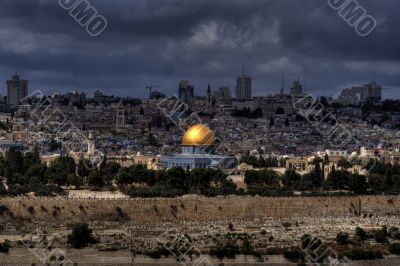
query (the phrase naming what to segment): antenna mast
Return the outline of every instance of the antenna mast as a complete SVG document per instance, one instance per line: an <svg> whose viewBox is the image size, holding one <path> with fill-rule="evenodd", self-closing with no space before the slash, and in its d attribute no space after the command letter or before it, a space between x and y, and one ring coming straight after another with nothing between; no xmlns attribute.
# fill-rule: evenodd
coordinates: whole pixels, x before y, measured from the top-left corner
<svg viewBox="0 0 400 266"><path fill-rule="evenodd" d="M305 74L304 72L305 78L305 93L307 93L307 68L305 68Z"/></svg>

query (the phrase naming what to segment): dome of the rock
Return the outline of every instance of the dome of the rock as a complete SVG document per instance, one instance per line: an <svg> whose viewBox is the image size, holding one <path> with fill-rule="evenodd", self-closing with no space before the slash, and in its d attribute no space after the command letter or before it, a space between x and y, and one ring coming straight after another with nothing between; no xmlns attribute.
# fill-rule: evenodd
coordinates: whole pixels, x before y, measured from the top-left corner
<svg viewBox="0 0 400 266"><path fill-rule="evenodd" d="M197 124L188 129L185 134L182 140L182 145L185 146L208 146L213 144L215 140L215 134L210 128L206 126L201 124Z"/></svg>

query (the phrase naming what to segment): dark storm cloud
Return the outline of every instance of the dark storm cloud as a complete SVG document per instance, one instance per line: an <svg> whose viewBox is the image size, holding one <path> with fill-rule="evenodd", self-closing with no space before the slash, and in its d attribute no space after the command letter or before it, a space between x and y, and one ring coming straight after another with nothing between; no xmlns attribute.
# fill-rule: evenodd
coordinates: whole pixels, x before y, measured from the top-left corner
<svg viewBox="0 0 400 266"><path fill-rule="evenodd" d="M198 94L204 94L206 85L210 80L214 88L223 85L230 85L233 92L235 77L240 73L242 63L246 64L246 70L254 79L254 93L260 95L277 91L280 85L281 73L286 72L287 82L303 75L304 67L309 71L309 90L318 94L332 95L346 85L369 82L375 73L377 80L388 88L387 92L398 96L397 89L400 82L400 40L398 27L400 19L397 13L400 3L396 0L374 1L359 1L371 15L377 18L378 28L370 35L362 39L325 1L305 0L300 1L290 0L194 0L95 0L89 1L108 22L106 32L94 39L59 5L57 0L0 0L0 77L4 81L16 70L31 81L31 90L43 89L49 92L76 89L88 90L101 89L109 93L139 96L145 96L144 87L149 84L165 85L165 93L175 93L179 79L189 79L195 86Z"/></svg>

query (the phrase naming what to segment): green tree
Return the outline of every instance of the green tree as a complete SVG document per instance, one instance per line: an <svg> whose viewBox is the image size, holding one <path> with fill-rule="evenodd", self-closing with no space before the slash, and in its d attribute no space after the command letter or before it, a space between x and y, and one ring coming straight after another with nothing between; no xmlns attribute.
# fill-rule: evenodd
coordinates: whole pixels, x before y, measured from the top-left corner
<svg viewBox="0 0 400 266"><path fill-rule="evenodd" d="M210 169L193 169L189 174L189 175L186 182L186 187L187 187L191 190L197 192L195 193L200 194L205 190L210 188L210 180L211 182L213 172L209 170L212 170Z"/></svg>
<svg viewBox="0 0 400 266"><path fill-rule="evenodd" d="M324 163L325 165L329 164L330 160L329 155L327 154L325 154L324 159Z"/></svg>
<svg viewBox="0 0 400 266"><path fill-rule="evenodd" d="M69 174L67 178L67 182L68 184L76 187L77 188L78 188L83 185L83 178L79 176L78 176L75 174Z"/></svg>
<svg viewBox="0 0 400 266"><path fill-rule="evenodd" d="M0 176L5 176L4 174L4 170L6 162L6 160L0 153Z"/></svg>
<svg viewBox="0 0 400 266"><path fill-rule="evenodd" d="M349 183L350 173L342 170L343 171L333 171L328 175L328 179L331 183L334 189L335 188L340 189L344 189L349 187Z"/></svg>
<svg viewBox="0 0 400 266"><path fill-rule="evenodd" d="M246 155L241 158L241 163L245 163L253 166L257 166L258 165L258 161L257 157L248 155Z"/></svg>
<svg viewBox="0 0 400 266"><path fill-rule="evenodd" d="M77 174L81 177L88 177L91 171L92 166L90 160L83 158L82 157L79 161L78 165Z"/></svg>
<svg viewBox="0 0 400 266"><path fill-rule="evenodd" d="M323 181L323 179L320 173L313 171L302 176L301 187L303 189L316 189L320 188Z"/></svg>
<svg viewBox="0 0 400 266"><path fill-rule="evenodd" d="M41 183L47 183L47 179L44 178L45 173L47 169L46 165L39 163L35 164L33 164L28 167L25 172L25 176L26 176L29 178L31 178L35 176L40 178Z"/></svg>
<svg viewBox="0 0 400 266"><path fill-rule="evenodd" d="M63 156L59 158L60 163L61 163L64 170L67 174L71 174L76 172L76 166L75 162L73 158L68 156Z"/></svg>
<svg viewBox="0 0 400 266"><path fill-rule="evenodd" d="M262 185L270 187L279 187L279 178L278 173L272 170L266 169L259 171L259 181Z"/></svg>
<svg viewBox="0 0 400 266"><path fill-rule="evenodd" d="M149 180L149 172L146 166L142 165L136 165L129 167L129 171L130 177L129 183L147 183Z"/></svg>
<svg viewBox="0 0 400 266"><path fill-rule="evenodd" d="M4 175L7 179L8 178L14 174L17 173L23 173L23 157L21 153L21 152L13 150L15 149L10 148L6 153L6 158L4 168Z"/></svg>
<svg viewBox="0 0 400 266"><path fill-rule="evenodd" d="M278 187L279 185L279 177L277 173L277 172L268 169L264 169L259 171L253 170L247 171L245 174L245 183L248 185L253 185L267 187Z"/></svg>
<svg viewBox="0 0 400 266"><path fill-rule="evenodd" d="M167 170L167 176L168 176L167 180L167 184L171 187L176 189L180 189L186 192L187 188L185 185L186 181L186 173L182 168L176 167L177 168L172 168Z"/></svg>
<svg viewBox="0 0 400 266"><path fill-rule="evenodd" d="M341 170L345 170L346 168L346 170L352 167L352 165L347 159L343 158L341 158L337 164L338 168L341 168Z"/></svg>
<svg viewBox="0 0 400 266"><path fill-rule="evenodd" d="M103 178L107 184L110 184L116 177L121 167L118 163L114 162L108 162L102 171Z"/></svg>
<svg viewBox="0 0 400 266"><path fill-rule="evenodd" d="M283 184L288 187L296 187L299 181L300 183L301 179L301 175L299 174L294 170L287 170L283 176L282 178L283 180Z"/></svg>
<svg viewBox="0 0 400 266"><path fill-rule="evenodd" d="M245 176L244 180L247 185L254 184L258 182L259 178L259 176L258 171L254 170L250 170L245 172Z"/></svg>
<svg viewBox="0 0 400 266"><path fill-rule="evenodd" d="M47 180L60 186L64 185L67 183L67 179L69 174L75 174L76 167L74 159L70 157L66 156L66 157L62 156L53 161L50 166L46 171L45 176Z"/></svg>
<svg viewBox="0 0 400 266"><path fill-rule="evenodd" d="M3 184L2 180L0 178L0 197L3 196L9 195L8 194L8 193L6 189Z"/></svg>
<svg viewBox="0 0 400 266"><path fill-rule="evenodd" d="M23 168L25 172L29 167L30 167L33 165L41 165L41 162L40 157L37 151L33 151L35 152L29 152L24 155L23 160Z"/></svg>
<svg viewBox="0 0 400 266"><path fill-rule="evenodd" d="M398 174L392 176L393 187L395 190L400 191L400 175L396 175Z"/></svg>
<svg viewBox="0 0 400 266"><path fill-rule="evenodd" d="M29 152L24 155L11 149L7 153L4 162L4 172L7 177L8 190L9 194L14 196L21 195L31 192L35 192L36 195L47 196L57 194L61 195L65 192L57 185L65 185L66 181L66 175L64 169L60 160L56 160L49 169L41 162L36 148L33 152ZM0 160L0 164L2 164L1 159Z"/></svg>
<svg viewBox="0 0 400 266"><path fill-rule="evenodd" d="M382 175L376 174L370 174L368 177L368 182L369 186L372 191L373 194L378 194L382 193L385 189L385 181L386 177Z"/></svg>
<svg viewBox="0 0 400 266"><path fill-rule="evenodd" d="M57 159L53 162L52 162L48 169L47 169L45 173L45 178L50 181L49 182L59 185L59 186L64 185L65 185L67 180L68 174L65 170L65 169L62 162L59 160Z"/></svg>
<svg viewBox="0 0 400 266"><path fill-rule="evenodd" d="M315 189L320 188L324 179L323 172L321 168L321 165L323 162L322 158L317 157L313 160L312 164L314 165L314 169L310 173L303 175L301 183L301 187L304 189Z"/></svg>
<svg viewBox="0 0 400 266"><path fill-rule="evenodd" d="M368 184L367 186L366 176L357 174L351 174L349 180L349 189L353 191L357 194L365 194L367 190Z"/></svg>
<svg viewBox="0 0 400 266"><path fill-rule="evenodd" d="M103 178L98 170L94 170L89 174L88 179L88 183L91 187L95 187L100 188L104 186L105 184Z"/></svg>
<svg viewBox="0 0 400 266"><path fill-rule="evenodd" d="M129 170L126 168L121 168L116 177L116 181L120 186L129 184L130 180L131 180Z"/></svg>

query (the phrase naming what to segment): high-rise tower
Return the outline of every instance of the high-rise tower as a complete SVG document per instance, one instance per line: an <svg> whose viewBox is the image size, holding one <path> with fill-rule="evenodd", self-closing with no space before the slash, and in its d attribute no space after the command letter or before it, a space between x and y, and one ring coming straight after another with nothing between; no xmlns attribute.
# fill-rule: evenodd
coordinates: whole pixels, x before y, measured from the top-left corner
<svg viewBox="0 0 400 266"><path fill-rule="evenodd" d="M182 80L179 84L179 97L183 102L187 104L191 104L193 102L194 94L194 87L188 84L190 83L186 80Z"/></svg>
<svg viewBox="0 0 400 266"><path fill-rule="evenodd" d="M242 100L251 99L252 97L252 81L251 77L245 75L244 68L243 66L243 71L241 76L237 78L236 93L236 99L238 100Z"/></svg>
<svg viewBox="0 0 400 266"><path fill-rule="evenodd" d="M12 76L12 79L7 81L7 103L10 105L14 106L18 106L21 100L28 96L28 81L26 80L21 80L18 74L16 74Z"/></svg>

